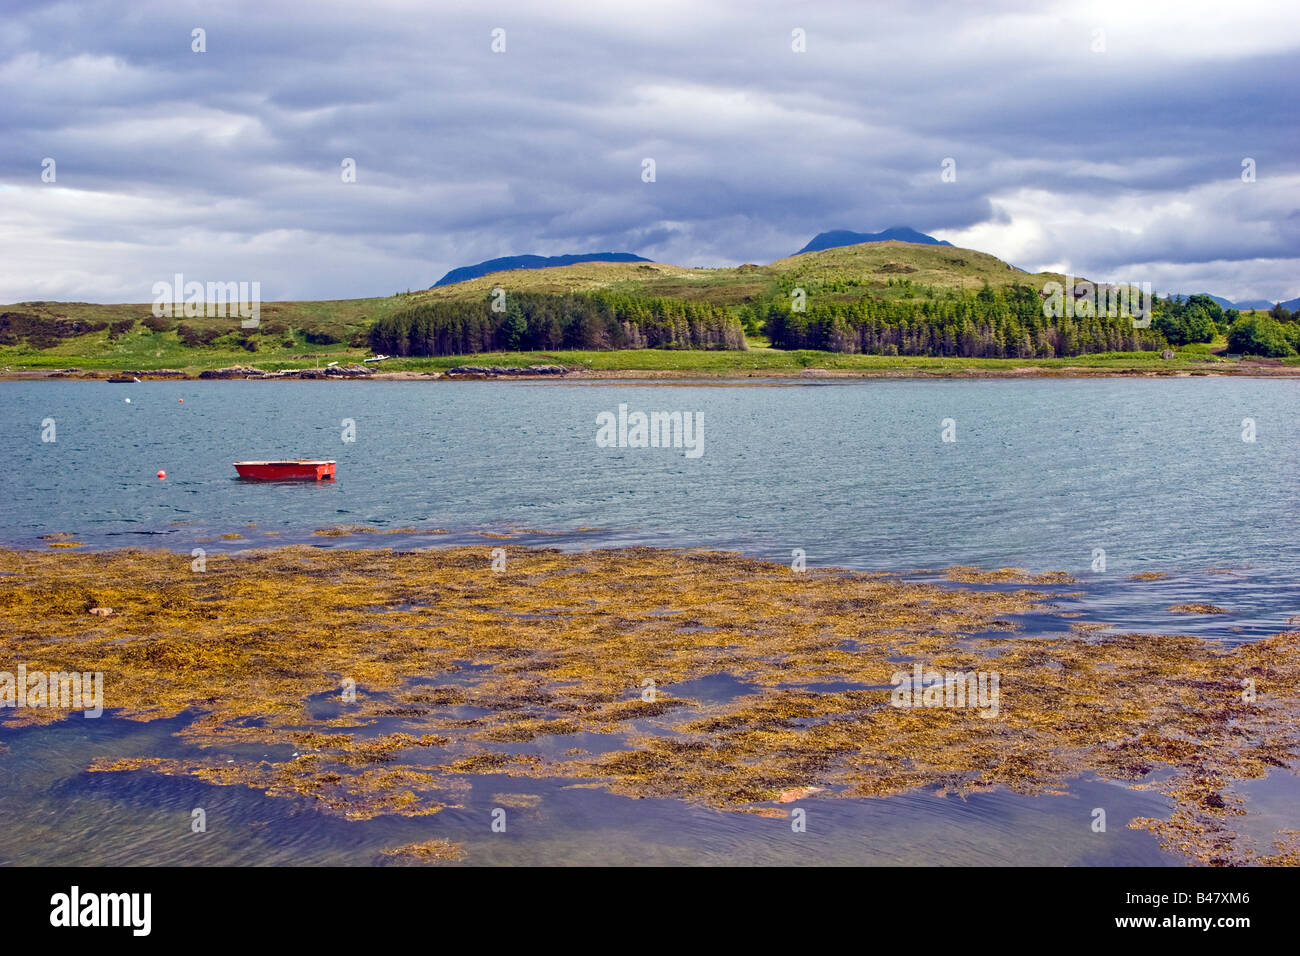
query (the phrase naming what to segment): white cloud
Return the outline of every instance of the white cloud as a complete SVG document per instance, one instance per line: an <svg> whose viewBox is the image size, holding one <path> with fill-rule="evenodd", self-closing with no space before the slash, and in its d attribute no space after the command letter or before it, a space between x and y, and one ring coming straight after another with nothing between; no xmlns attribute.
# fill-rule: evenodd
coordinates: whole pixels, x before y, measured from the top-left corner
<svg viewBox="0 0 1300 956"><path fill-rule="evenodd" d="M1300 281L1290 256L1260 254L1287 244L1274 217L1300 194L1300 173L1247 183L1228 174L1219 181L1172 192L1137 190L1103 194L1027 189L991 197L994 218L964 229L935 231L937 236L958 245L987 251L1030 271L1049 270L1067 272L1101 281L1154 281L1159 276L1191 282L1197 291L1211 291L1229 298L1290 298L1300 293ZM1222 268L1224 247L1232 249L1247 268L1237 275ZM1205 268L1206 277L1197 280L1197 268ZM1232 223L1232 236L1225 235L1225 223ZM1210 273L1219 284L1209 290Z"/></svg>

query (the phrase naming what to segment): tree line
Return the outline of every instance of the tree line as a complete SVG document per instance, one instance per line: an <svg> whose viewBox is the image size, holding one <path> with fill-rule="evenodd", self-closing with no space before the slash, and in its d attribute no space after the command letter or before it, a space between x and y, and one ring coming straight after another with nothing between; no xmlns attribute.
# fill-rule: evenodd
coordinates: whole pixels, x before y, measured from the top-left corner
<svg viewBox="0 0 1300 956"><path fill-rule="evenodd" d="M773 347L871 354L1003 358L1034 358L1070 356L1099 352L1161 350L1167 345L1165 337L1153 328L1134 328L1132 317L1081 316L1045 317L1039 292L1028 285L1014 285L999 289L984 288L977 293L961 292L947 297L921 300L884 300L868 297L855 301L824 301L808 304L804 312L793 311L788 298L770 300L763 311L764 329Z"/></svg>
<svg viewBox="0 0 1300 956"><path fill-rule="evenodd" d="M652 348L671 349L744 350L747 344L739 320L725 308L707 303L642 297L599 291L556 295L520 292L477 300L438 301L417 306L374 321L370 329L370 346L377 352L402 356L437 356L499 351L599 350Z"/></svg>
<svg viewBox="0 0 1300 956"><path fill-rule="evenodd" d="M1169 296L1156 302L1153 325L1171 345L1181 345L1212 342L1219 331L1225 331L1240 317L1237 309L1224 309L1208 295L1198 294L1187 297L1177 297Z"/></svg>

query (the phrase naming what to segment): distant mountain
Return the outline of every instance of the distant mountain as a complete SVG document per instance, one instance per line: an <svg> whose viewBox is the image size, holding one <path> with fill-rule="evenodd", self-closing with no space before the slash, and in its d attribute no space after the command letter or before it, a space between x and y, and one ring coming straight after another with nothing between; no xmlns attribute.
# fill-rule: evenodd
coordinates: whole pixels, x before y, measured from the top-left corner
<svg viewBox="0 0 1300 956"><path fill-rule="evenodd" d="M1272 308L1277 300L1264 300L1252 300L1242 303L1238 303L1236 307L1243 310L1248 309L1261 309L1268 310ZM1294 312L1300 308L1300 297L1289 300L1281 301L1281 305L1290 311Z"/></svg>
<svg viewBox="0 0 1300 956"><path fill-rule="evenodd" d="M1267 300L1263 299L1245 300L1235 302L1209 293L1199 293L1208 297L1225 309L1236 309L1240 311L1255 310L1267 310L1272 308L1276 300ZM1280 303L1289 310L1294 311L1300 306L1300 297ZM1174 294L1181 299L1189 298L1188 294Z"/></svg>
<svg viewBox="0 0 1300 956"><path fill-rule="evenodd" d="M1226 298L1203 292L1195 294L1203 295L1209 298L1219 305L1222 309L1245 309L1254 308L1255 306L1247 304L1238 304ZM1173 293L1174 298L1185 300L1190 298L1190 294L1178 293ZM1271 307L1272 303L1270 303L1264 308Z"/></svg>
<svg viewBox="0 0 1300 956"><path fill-rule="evenodd" d="M952 246L949 242L940 240L907 227L892 227L881 232L872 234L854 232L846 230L835 230L821 233L814 237L798 254L857 244L892 240L911 243Z"/></svg>
<svg viewBox="0 0 1300 956"><path fill-rule="evenodd" d="M456 268L445 274L433 287L448 285L480 277L494 272L519 269L537 269L593 262L648 262L653 261L630 253L605 252L607 253L571 254L545 257L534 255L519 255L491 259L474 265Z"/></svg>

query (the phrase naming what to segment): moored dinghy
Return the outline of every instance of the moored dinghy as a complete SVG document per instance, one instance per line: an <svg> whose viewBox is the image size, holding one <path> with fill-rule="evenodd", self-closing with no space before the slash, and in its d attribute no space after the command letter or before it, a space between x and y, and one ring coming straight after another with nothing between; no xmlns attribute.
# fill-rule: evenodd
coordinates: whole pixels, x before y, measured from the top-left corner
<svg viewBox="0 0 1300 956"><path fill-rule="evenodd" d="M278 460L276 461L241 461L233 463L241 478L259 480L333 480L335 476L335 460Z"/></svg>

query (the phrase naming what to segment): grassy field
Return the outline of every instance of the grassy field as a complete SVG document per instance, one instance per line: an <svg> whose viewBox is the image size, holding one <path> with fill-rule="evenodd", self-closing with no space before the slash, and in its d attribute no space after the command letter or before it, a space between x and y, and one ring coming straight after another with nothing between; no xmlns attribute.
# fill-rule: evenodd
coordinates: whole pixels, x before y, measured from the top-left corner
<svg viewBox="0 0 1300 956"><path fill-rule="evenodd" d="M555 293L600 289L709 302L735 307L801 286L810 297L858 299L865 295L892 298L930 297L948 290L1023 283L1036 287L1065 278L1053 273L1027 274L990 255L954 247L887 242L838 248L794 256L763 266L705 269L650 263L591 263L539 270L514 270L438 288L380 298L263 303L257 334L243 334L237 318L180 319L189 327L217 336L209 345L185 345L175 328L157 332L145 326L151 305L32 302L0 306L0 313L21 313L48 321L133 322L130 328L114 336L109 329L64 338L48 348L35 348L26 341L0 346L0 371L77 368L94 371L176 369L191 373L239 364L273 370L358 361L371 354L364 341L370 322L424 302L485 297L497 286L509 291ZM763 339L751 338L747 352L706 352L650 350L507 353L393 359L380 366L385 371L433 371L465 364L520 365L550 363L607 371L696 372L721 375L795 371L805 368L875 371L904 370L933 371L1079 367L1105 369L1207 369L1231 362L1212 353L1223 350L1224 341L1178 349L1174 360L1162 361L1157 353L1109 353L1054 359L986 359L910 357L772 350Z"/></svg>
<svg viewBox="0 0 1300 956"><path fill-rule="evenodd" d="M557 364L596 371L626 371L719 375L786 374L807 369L872 372L913 371L924 373L998 372L1024 368L1047 369L1079 368L1105 370L1230 372L1238 363L1212 353L1208 344L1175 350L1175 359L1163 360L1152 352L1104 353L1066 358L1036 359L997 359L864 355L811 351L778 351L752 341L749 351L684 351L650 350L525 352L392 359L374 367L381 372L433 372L464 365L524 366L534 364ZM9 370L78 368L93 371L176 369L191 374L207 369L242 364L273 370L358 361L370 354L366 350L342 346L314 347L316 352L275 357L238 350L184 348L173 342L153 350L149 347L165 336L147 332L144 347L102 354L78 355L57 348L16 359L0 349L0 365ZM1290 358L1281 364L1300 369L1300 358Z"/></svg>

